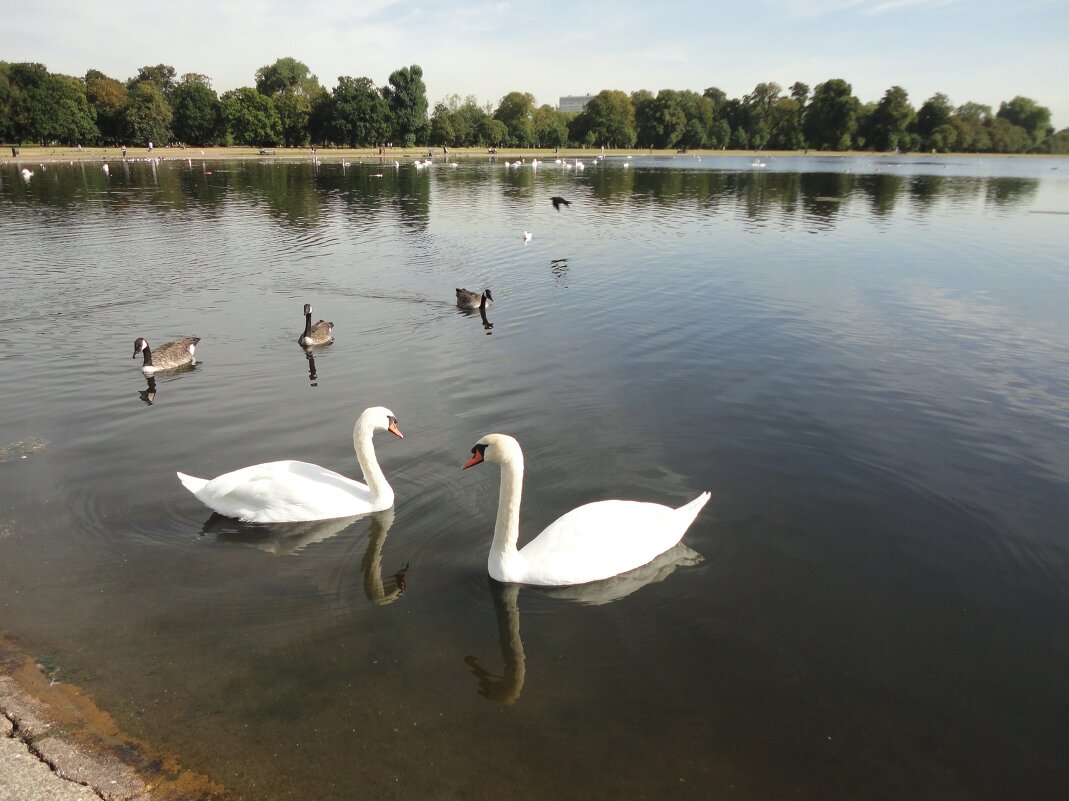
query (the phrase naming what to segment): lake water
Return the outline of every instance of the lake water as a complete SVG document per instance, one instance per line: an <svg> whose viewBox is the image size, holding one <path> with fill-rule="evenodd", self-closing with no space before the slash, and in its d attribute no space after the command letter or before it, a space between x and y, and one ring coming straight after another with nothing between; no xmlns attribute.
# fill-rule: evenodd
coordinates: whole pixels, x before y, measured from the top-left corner
<svg viewBox="0 0 1069 801"><path fill-rule="evenodd" d="M678 157L513 167L477 159L419 169L375 162L201 162L44 164L27 183L12 163L0 166L0 376L0 628L48 666L51 676L83 686L124 728L251 799L1036 799L1060 797L1069 781L1069 162L1043 159L780 158ZM500 479L495 465L460 471L474 442L493 430L517 436L527 457L521 543L572 506L613 496L678 505L709 489L713 497L683 540L702 560L583 592L560 594L493 584L485 572ZM359 477L350 436L360 410L380 403L395 411L405 440L378 435L375 450L398 498L392 513L302 527L254 528L215 518L176 481L175 470L208 477L256 462L301 458ZM196 369L146 380L130 356L136 336L156 345L185 334L201 336ZM304 302L335 325L336 342L307 355L297 344ZM454 287L494 290L488 319L455 308ZM573 201L558 213L549 197Z"/></svg>

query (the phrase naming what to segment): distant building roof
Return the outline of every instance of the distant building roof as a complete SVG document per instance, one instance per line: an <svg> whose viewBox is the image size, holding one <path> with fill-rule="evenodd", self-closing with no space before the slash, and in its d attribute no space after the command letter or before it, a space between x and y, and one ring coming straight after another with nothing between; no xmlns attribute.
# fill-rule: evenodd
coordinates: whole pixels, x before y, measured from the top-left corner
<svg viewBox="0 0 1069 801"><path fill-rule="evenodd" d="M580 96L562 96L559 101L558 110L562 112L581 112L587 104L594 96L592 95L582 95Z"/></svg>

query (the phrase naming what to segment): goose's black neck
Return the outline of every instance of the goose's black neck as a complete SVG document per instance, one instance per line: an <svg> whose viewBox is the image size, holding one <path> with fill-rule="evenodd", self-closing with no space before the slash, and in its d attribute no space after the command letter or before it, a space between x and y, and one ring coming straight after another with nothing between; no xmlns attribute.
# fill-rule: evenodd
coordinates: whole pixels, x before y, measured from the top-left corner
<svg viewBox="0 0 1069 801"><path fill-rule="evenodd" d="M312 328L312 315L311 310L305 313L306 318L306 322L304 331L302 337L306 337L310 336Z"/></svg>
<svg viewBox="0 0 1069 801"><path fill-rule="evenodd" d="M152 356L150 348L147 343L142 350L143 356L143 366L153 366Z"/></svg>

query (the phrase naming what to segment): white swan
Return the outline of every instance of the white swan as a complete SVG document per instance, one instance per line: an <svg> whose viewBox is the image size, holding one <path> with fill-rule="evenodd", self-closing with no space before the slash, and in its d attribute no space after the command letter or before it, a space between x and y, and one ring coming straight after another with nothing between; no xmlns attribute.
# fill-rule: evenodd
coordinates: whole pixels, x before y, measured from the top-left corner
<svg viewBox="0 0 1069 801"><path fill-rule="evenodd" d="M497 581L545 586L575 585L605 579L645 565L679 542L711 495L707 491L678 509L658 504L618 500L609 500L585 504L560 517L521 549L517 549L523 470L523 456L518 442L509 435L491 434L482 438L472 449L472 457L463 465L464 470L486 460L502 465L498 513L488 564L489 575Z"/></svg>
<svg viewBox="0 0 1069 801"><path fill-rule="evenodd" d="M395 415L383 406L365 409L356 422L353 434L354 446L366 485L314 464L289 460L254 465L207 480L177 473L183 485L203 503L219 514L252 523L274 523L319 520L359 515L384 510L393 506L394 494L376 460L372 442L373 433L384 429L402 439Z"/></svg>

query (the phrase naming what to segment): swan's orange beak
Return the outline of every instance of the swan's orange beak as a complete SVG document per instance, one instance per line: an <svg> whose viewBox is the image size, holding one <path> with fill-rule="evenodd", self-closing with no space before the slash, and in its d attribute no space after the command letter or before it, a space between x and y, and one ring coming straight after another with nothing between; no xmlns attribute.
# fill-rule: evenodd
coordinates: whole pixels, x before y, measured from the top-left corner
<svg viewBox="0 0 1069 801"><path fill-rule="evenodd" d="M473 454L471 458L463 465L462 469L466 469L470 467L474 466L484 461L483 453L477 449Z"/></svg>
<svg viewBox="0 0 1069 801"><path fill-rule="evenodd" d="M397 437L402 439L404 438L402 432L398 429L396 420L391 420L387 430L391 433Z"/></svg>

